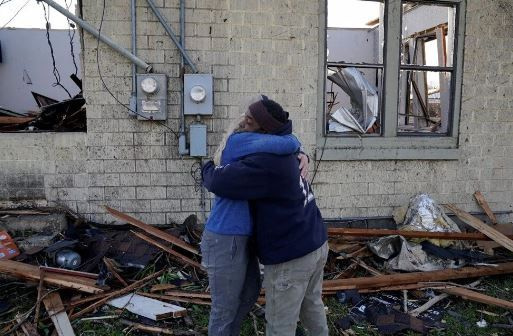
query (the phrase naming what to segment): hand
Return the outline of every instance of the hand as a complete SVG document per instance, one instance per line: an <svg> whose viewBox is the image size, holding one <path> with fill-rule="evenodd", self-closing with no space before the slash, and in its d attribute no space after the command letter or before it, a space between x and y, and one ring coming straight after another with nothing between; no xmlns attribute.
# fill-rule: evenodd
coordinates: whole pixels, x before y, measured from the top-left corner
<svg viewBox="0 0 513 336"><path fill-rule="evenodd" d="M307 155L303 153L299 153L297 157L299 161L299 163L300 175L307 180L309 172L309 167L308 162L309 164L309 159Z"/></svg>

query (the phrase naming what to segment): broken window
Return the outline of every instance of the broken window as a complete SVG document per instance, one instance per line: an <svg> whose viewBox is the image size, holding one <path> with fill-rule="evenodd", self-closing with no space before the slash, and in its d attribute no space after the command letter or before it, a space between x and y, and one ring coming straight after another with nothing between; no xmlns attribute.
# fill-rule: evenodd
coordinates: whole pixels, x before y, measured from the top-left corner
<svg viewBox="0 0 513 336"><path fill-rule="evenodd" d="M464 26L464 16L460 12L465 4L464 0L429 1L373 0L327 0L326 60L325 89L326 93L323 135L335 136L385 137L434 135L455 137L455 112L459 107L459 91L457 78L461 78L461 62L457 54L458 46L462 46L462 41L457 41L457 36L464 36L459 30Z"/></svg>
<svg viewBox="0 0 513 336"><path fill-rule="evenodd" d="M380 102L381 98L383 71L383 45L380 41L379 19L383 2L379 1L345 0L347 1L328 1L327 54L326 103L326 128L328 133L335 134L370 134L379 135L381 122Z"/></svg>
<svg viewBox="0 0 513 336"><path fill-rule="evenodd" d="M37 132L56 131L60 132L73 131L86 131L86 111L85 101L82 95L81 76L80 39L75 24L43 2L31 2L24 5L14 1L2 4L0 15L0 39L1 44L0 57L0 132ZM76 7L76 0L56 0L60 5L72 12Z"/></svg>
<svg viewBox="0 0 513 336"><path fill-rule="evenodd" d="M447 5L421 5L413 3L403 4L402 11L402 29L400 79L399 94L398 133L428 133L447 134L449 127L451 99L451 74L453 70L452 63L454 40L454 26L455 8Z"/></svg>

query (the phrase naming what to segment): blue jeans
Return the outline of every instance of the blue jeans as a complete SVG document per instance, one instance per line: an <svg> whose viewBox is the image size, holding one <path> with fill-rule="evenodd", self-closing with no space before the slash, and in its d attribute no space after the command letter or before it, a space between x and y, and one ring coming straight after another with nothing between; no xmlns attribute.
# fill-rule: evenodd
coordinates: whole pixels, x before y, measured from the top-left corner
<svg viewBox="0 0 513 336"><path fill-rule="evenodd" d="M261 287L259 266L256 254L252 252L248 245L249 236L223 235L204 230L201 244L202 264L207 270L212 301L208 330L208 334L214 336L230 336L239 335L242 322L257 300Z"/></svg>

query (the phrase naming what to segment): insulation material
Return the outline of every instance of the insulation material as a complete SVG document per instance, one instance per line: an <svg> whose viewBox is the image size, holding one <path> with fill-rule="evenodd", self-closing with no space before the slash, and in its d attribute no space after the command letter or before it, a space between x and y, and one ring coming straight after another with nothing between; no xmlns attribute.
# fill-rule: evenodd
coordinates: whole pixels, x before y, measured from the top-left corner
<svg viewBox="0 0 513 336"><path fill-rule="evenodd" d="M422 193L416 195L410 200L403 224L403 225L398 228L401 230L434 232L461 232L456 223L446 216L441 207L427 194ZM430 239L430 241L434 244L442 246L446 246L454 244L454 241Z"/></svg>

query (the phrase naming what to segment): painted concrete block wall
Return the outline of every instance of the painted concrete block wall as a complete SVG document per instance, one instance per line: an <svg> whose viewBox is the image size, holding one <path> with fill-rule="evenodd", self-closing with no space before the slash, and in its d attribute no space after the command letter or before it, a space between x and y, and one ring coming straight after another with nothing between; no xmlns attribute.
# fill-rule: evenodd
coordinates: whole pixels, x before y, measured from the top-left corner
<svg viewBox="0 0 513 336"><path fill-rule="evenodd" d="M307 145L313 145L315 137L315 112L307 109L315 105L318 43L318 3L308 1L186 1L186 47L200 72L214 74L214 117L203 119L208 127L208 151L212 154L231 118L238 116L241 112L239 105L246 98L261 92L267 94L285 105L298 120L296 130ZM126 110L112 99L102 86L96 63L96 40L86 35L84 64L85 80L85 97L88 102L87 169L90 180L88 191L89 202L86 208L80 210L96 220L112 220L110 216L105 216L101 204L108 204L125 212L137 214L141 219L153 224L180 222L191 213L202 214L201 195L190 172L196 160L178 156L177 139L169 129L154 122L138 121L129 117ZM138 56L151 63L157 72L169 75L168 115L167 126L178 132L181 81L179 77L180 54L144 0L137 3ZM100 44L100 69L107 86L119 100L127 104L130 93L130 63ZM126 48L130 47L130 22L128 2L107 2L102 31ZM176 32L179 32L179 1L154 1ZM102 8L98 3L83 1L84 18L99 25ZM206 195L206 208L210 210L210 195ZM187 125L195 120L187 118Z"/></svg>
<svg viewBox="0 0 513 336"><path fill-rule="evenodd" d="M468 8L460 135L461 159L453 161L322 161L313 186L322 212L325 218L390 215L394 207L406 204L409 198L417 192L428 192L441 202L454 202L469 210L478 210L471 196L476 189L483 192L494 210L512 210L513 194L513 48L512 3L506 0L468 0ZM186 47L200 71L214 74L215 100L214 117L204 119L208 127L209 153L213 152L230 119L240 114L239 104L245 97L259 93L267 94L285 106L295 123L295 129L309 153L314 156L318 96L319 15L323 1L253 1L231 0L205 1L186 1ZM82 145L72 138L68 150L78 149L61 162L69 171L63 175L79 176L78 181L66 184L66 193L46 184L46 176L60 176L51 168L29 170L28 175L44 175L44 194L51 202L58 201L69 204L92 219L104 222L114 220L102 210L101 204L108 204L152 224L180 222L191 213L202 214L201 196L190 173L195 160L178 157L177 139L170 130L156 123L134 120L102 87L96 60L97 41L89 35L84 35L84 92L87 100L88 130ZM179 124L180 87L179 72L180 55L144 1L138 1L138 55L153 64L157 73L166 73L169 77L168 114L167 126L176 131ZM100 43L100 71L106 84L119 101L128 104L131 88L130 63ZM102 31L127 49L130 43L130 22L128 1L107 1ZM33 147L31 141L20 136L16 145L26 154L10 157L11 164L24 169L27 156L44 162L47 153ZM156 0L157 5L178 33L178 0ZM98 27L102 11L101 2L83 1L83 17ZM1 146L0 153L10 153L13 143ZM206 209L210 208L210 196L206 195ZM50 141L47 146L51 149L60 147ZM9 139L10 134L3 134L1 140Z"/></svg>
<svg viewBox="0 0 513 336"><path fill-rule="evenodd" d="M84 169L86 161L85 133L49 133L0 133L0 206L13 206L20 203L41 206L59 203L65 204L75 211L79 210L77 204L87 201L88 177Z"/></svg>

